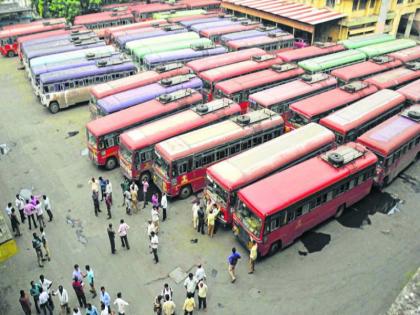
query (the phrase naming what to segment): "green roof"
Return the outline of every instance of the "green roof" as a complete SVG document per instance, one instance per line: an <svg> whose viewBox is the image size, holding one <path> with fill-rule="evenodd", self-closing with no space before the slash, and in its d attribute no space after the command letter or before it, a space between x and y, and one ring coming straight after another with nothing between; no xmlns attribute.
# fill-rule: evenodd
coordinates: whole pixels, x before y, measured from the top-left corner
<svg viewBox="0 0 420 315"><path fill-rule="evenodd" d="M350 49L354 49L359 48L370 45L377 44L385 42L394 40L395 36L394 35L386 34L367 34L369 35L365 35L353 37L346 40L340 41L339 44L343 44L346 48Z"/></svg>
<svg viewBox="0 0 420 315"><path fill-rule="evenodd" d="M198 9L194 10L184 10L173 12L169 12L171 11L155 13L152 16L153 19L162 19L178 17L195 15L204 14L206 13L206 11L202 9Z"/></svg>
<svg viewBox="0 0 420 315"><path fill-rule="evenodd" d="M331 54L324 56L314 58L301 61L298 64L299 66L307 71L314 72L323 71L327 71L333 68L346 65L347 64L365 60L366 58L365 54L359 51L355 50L348 50L344 51Z"/></svg>
<svg viewBox="0 0 420 315"><path fill-rule="evenodd" d="M409 48L416 46L416 42L414 40L406 39L397 39L399 40L395 40L386 42L380 44L372 45L360 48L357 50L366 54L369 58L381 55L404 49Z"/></svg>
<svg viewBox="0 0 420 315"><path fill-rule="evenodd" d="M200 36L195 32L187 32L185 33L181 33L161 36L157 36L155 37L137 40L128 42L126 45L126 50L132 52L135 48L158 44L164 43L168 43L176 41L191 40L198 39Z"/></svg>

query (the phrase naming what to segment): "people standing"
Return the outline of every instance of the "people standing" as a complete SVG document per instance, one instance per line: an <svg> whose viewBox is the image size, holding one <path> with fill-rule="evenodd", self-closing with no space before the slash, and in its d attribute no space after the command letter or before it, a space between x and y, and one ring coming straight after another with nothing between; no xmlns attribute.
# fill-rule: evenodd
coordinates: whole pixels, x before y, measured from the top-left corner
<svg viewBox="0 0 420 315"><path fill-rule="evenodd" d="M116 251L115 246L115 232L111 223L110 223L107 229L107 231L110 243L111 249L111 253L114 254L115 254Z"/></svg>
<svg viewBox="0 0 420 315"><path fill-rule="evenodd" d="M26 315L31 315L31 303L29 297L25 292L24 290L20 290L20 296L19 301L23 311L25 314Z"/></svg>
<svg viewBox="0 0 420 315"><path fill-rule="evenodd" d="M168 283L165 283L163 288L161 294L164 298L165 301L172 300L173 292L172 288L169 287Z"/></svg>
<svg viewBox="0 0 420 315"><path fill-rule="evenodd" d="M19 229L20 224L16 214L16 212L14 208L12 208L11 212L11 216L10 218L11 222L12 230L15 231L15 237L21 236L20 227Z"/></svg>
<svg viewBox="0 0 420 315"><path fill-rule="evenodd" d="M111 205L113 204L112 193L112 184L108 178L106 181L106 186L105 191L106 195L110 201Z"/></svg>
<svg viewBox="0 0 420 315"><path fill-rule="evenodd" d="M37 228L37 225L35 221L35 206L28 200L26 200L26 203L24 207L24 213L28 219L29 226L29 230L31 230L32 226L31 225L31 218L35 228Z"/></svg>
<svg viewBox="0 0 420 315"><path fill-rule="evenodd" d="M195 295L195 293L197 285L197 281L194 277L192 273L189 273L188 277L185 279L184 284L185 290L186 288L187 295L190 294L193 298Z"/></svg>
<svg viewBox="0 0 420 315"><path fill-rule="evenodd" d="M40 275L40 284L42 288L48 295L48 301L51 308L52 309L54 309L54 304L50 292L52 285L53 282L45 278L44 275Z"/></svg>
<svg viewBox="0 0 420 315"><path fill-rule="evenodd" d="M118 305L117 306L118 315L125 315L125 309L129 304L129 303L122 299L122 293L120 292L117 293L117 298L114 302L114 305Z"/></svg>
<svg viewBox="0 0 420 315"><path fill-rule="evenodd" d="M104 303L101 302L101 311L100 315L112 315L109 312L108 306L107 308Z"/></svg>
<svg viewBox="0 0 420 315"><path fill-rule="evenodd" d="M119 229L118 227L118 233L120 237L122 245L122 247L126 247L128 251L130 249L128 241L128 231L129 227L127 223L126 224L122 218L120 221Z"/></svg>
<svg viewBox="0 0 420 315"><path fill-rule="evenodd" d="M167 217L167 206L168 208L167 196L165 192L163 192L162 195L161 199L160 204L162 208L162 221L165 221Z"/></svg>
<svg viewBox="0 0 420 315"><path fill-rule="evenodd" d="M239 259L241 258L240 254L236 252L236 248L234 247L233 246L231 254L228 258L228 270L231 277L231 282L233 283L236 281L235 270L238 260Z"/></svg>
<svg viewBox="0 0 420 315"><path fill-rule="evenodd" d="M198 224L197 231L203 235L204 235L205 215L203 208L203 207L200 206L197 213L198 219Z"/></svg>
<svg viewBox="0 0 420 315"><path fill-rule="evenodd" d="M82 314L79 308L78 307L74 307L76 308L73 308L73 315L82 315Z"/></svg>
<svg viewBox="0 0 420 315"><path fill-rule="evenodd" d="M152 236L152 232L156 233L156 231L155 226L151 220L149 220L148 223L147 230L147 234L149 238L149 242L150 241Z"/></svg>
<svg viewBox="0 0 420 315"><path fill-rule="evenodd" d="M164 302L162 307L163 313L163 315L173 315L175 314L176 306L174 302L169 298L169 295L165 295L164 300L165 298L165 302Z"/></svg>
<svg viewBox="0 0 420 315"><path fill-rule="evenodd" d="M193 203L192 210L192 216L193 228L196 229L197 229L198 225L198 211L200 207L199 205L201 201L197 200Z"/></svg>
<svg viewBox="0 0 420 315"><path fill-rule="evenodd" d="M37 220L41 228L42 227L46 227L45 220L44 222L43 210L42 206L39 200L36 200L36 203L35 208Z"/></svg>
<svg viewBox="0 0 420 315"><path fill-rule="evenodd" d="M153 206L157 208L159 205L159 200L158 195L159 194L155 193L153 194L152 195L151 199L152 203L152 207Z"/></svg>
<svg viewBox="0 0 420 315"><path fill-rule="evenodd" d="M131 207L134 213L138 213L138 187L136 191L136 189L131 189L130 192L131 203ZM137 187L137 185L134 186Z"/></svg>
<svg viewBox="0 0 420 315"><path fill-rule="evenodd" d="M99 179L99 183L101 192L101 201L103 201L105 197L106 191L106 180L101 177L103 176L101 176L97 179Z"/></svg>
<svg viewBox="0 0 420 315"><path fill-rule="evenodd" d="M123 196L124 201L122 206L125 206L126 208L126 213L129 215L131 215L132 205L131 199L131 195L130 191L126 190L128 191L124 191Z"/></svg>
<svg viewBox="0 0 420 315"><path fill-rule="evenodd" d="M33 233L32 245L36 253L39 267L43 267L43 263L42 263L44 260L42 250L42 241L38 236L36 233Z"/></svg>
<svg viewBox="0 0 420 315"><path fill-rule="evenodd" d="M35 305L36 311L39 315L40 311L39 304L39 298L41 285L32 281L30 283L31 287L29 291L30 295L34 298L33 299Z"/></svg>
<svg viewBox="0 0 420 315"><path fill-rule="evenodd" d="M12 203L10 202L8 202L7 207L6 205L5 211L8 217L10 218L11 214L12 207Z"/></svg>
<svg viewBox="0 0 420 315"><path fill-rule="evenodd" d="M90 184L91 184L91 189L92 193L94 193L98 195L99 195L99 185L97 180L93 177L87 182ZM99 199L99 196L98 197Z"/></svg>
<svg viewBox="0 0 420 315"><path fill-rule="evenodd" d="M130 191L130 184L127 178L125 176L122 182L121 181L120 188L121 186L123 196L125 196L125 192ZM124 198L122 206L126 206L126 201Z"/></svg>
<svg viewBox="0 0 420 315"><path fill-rule="evenodd" d="M147 204L147 194L149 186L149 184L146 178L144 178L142 182L143 196L143 208L145 208Z"/></svg>
<svg viewBox="0 0 420 315"><path fill-rule="evenodd" d="M16 210L17 208L20 214L21 223L24 224L25 220L24 207L25 204L23 198L18 194L16 194L15 204Z"/></svg>
<svg viewBox="0 0 420 315"><path fill-rule="evenodd" d="M203 280L204 282L206 279L206 274L204 269L202 265L200 264L198 264L197 269L195 275L195 277L197 281L198 282Z"/></svg>
<svg viewBox="0 0 420 315"><path fill-rule="evenodd" d="M216 204L213 204L213 206L209 213L207 218L208 230L208 235L211 237L213 237L216 218L219 212L219 209L218 209Z"/></svg>
<svg viewBox="0 0 420 315"><path fill-rule="evenodd" d="M99 315L97 308L90 303L87 304L86 315Z"/></svg>
<svg viewBox="0 0 420 315"><path fill-rule="evenodd" d="M158 295L155 299L154 304L154 311L156 314L157 315L162 315L162 299L163 299L162 295Z"/></svg>
<svg viewBox="0 0 420 315"><path fill-rule="evenodd" d="M74 267L72 274L72 279L76 278L81 282L83 282L83 277L82 273L78 264L75 264Z"/></svg>
<svg viewBox="0 0 420 315"><path fill-rule="evenodd" d="M73 278L72 286L74 290L78 301L81 308L86 308L87 305L86 298L81 280L80 280L76 277Z"/></svg>
<svg viewBox="0 0 420 315"><path fill-rule="evenodd" d="M155 232L156 234L159 233L159 214L157 206L153 206L151 212L151 217L152 221L155 226Z"/></svg>
<svg viewBox="0 0 420 315"><path fill-rule="evenodd" d="M97 214L101 212L99 203L98 194L94 192L92 192L92 197L94 208L95 217L99 215Z"/></svg>
<svg viewBox="0 0 420 315"><path fill-rule="evenodd" d="M111 213L112 198L111 195L107 194L105 196L105 201L107 209L107 213L108 215L107 219L111 219L112 218Z"/></svg>
<svg viewBox="0 0 420 315"><path fill-rule="evenodd" d="M254 240L252 240L252 246L250 250L249 263L249 272L247 273L251 274L254 273L255 267L255 262L257 258L258 254L258 245L256 241Z"/></svg>
<svg viewBox="0 0 420 315"><path fill-rule="evenodd" d="M40 227L41 237L41 239L46 256L49 262L51 259L50 253L46 236L45 232L43 227Z"/></svg>
<svg viewBox="0 0 420 315"><path fill-rule="evenodd" d="M59 300L60 304L60 315L65 315L70 313L70 308L68 305L69 297L68 299L68 294L67 290L64 289L62 285L59 285L58 289L51 294L55 295L53 296L58 295Z"/></svg>
<svg viewBox="0 0 420 315"><path fill-rule="evenodd" d="M52 315L53 313L53 309L50 304L49 301L49 296L47 292L42 289L44 288L40 288L39 302L40 308L42 312L42 315ZM47 312L48 310L48 314Z"/></svg>
<svg viewBox="0 0 420 315"><path fill-rule="evenodd" d="M47 213L49 218L49 222L51 222L53 219L52 209L49 198L45 195L43 195L43 202L44 208Z"/></svg>
<svg viewBox="0 0 420 315"><path fill-rule="evenodd" d="M188 293L183 305L184 315L193 315L193 312L196 306L195 302L194 297L191 293Z"/></svg>
<svg viewBox="0 0 420 315"><path fill-rule="evenodd" d="M203 280L200 280L198 284L198 307L199 311L203 306L203 310L206 311L207 303L206 299L208 288L206 284L205 284Z"/></svg>
<svg viewBox="0 0 420 315"><path fill-rule="evenodd" d="M100 300L108 309L110 312L110 306L111 300L110 295L106 291L104 286L103 285L100 289L101 291L100 296Z"/></svg>
<svg viewBox="0 0 420 315"><path fill-rule="evenodd" d="M157 254L158 246L159 242L157 234L153 231L151 233L150 245L154 258L155 263L157 264L159 261L158 255Z"/></svg>
<svg viewBox="0 0 420 315"><path fill-rule="evenodd" d="M90 287L89 291L92 293L92 299L94 299L97 295L96 289L94 283L94 273L92 269L89 265L86 265L85 267L86 271L84 275L87 279L87 281Z"/></svg>

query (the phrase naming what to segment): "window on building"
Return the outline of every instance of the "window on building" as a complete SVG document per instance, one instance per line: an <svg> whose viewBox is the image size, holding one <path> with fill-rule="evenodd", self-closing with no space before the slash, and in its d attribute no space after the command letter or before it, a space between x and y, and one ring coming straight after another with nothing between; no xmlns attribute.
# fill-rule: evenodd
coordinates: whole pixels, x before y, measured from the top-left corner
<svg viewBox="0 0 420 315"><path fill-rule="evenodd" d="M360 0L359 9L359 10L363 10L366 9L367 4L368 0Z"/></svg>
<svg viewBox="0 0 420 315"><path fill-rule="evenodd" d="M376 0L370 0L370 8L374 8L376 3Z"/></svg>
<svg viewBox="0 0 420 315"><path fill-rule="evenodd" d="M358 6L359 0L354 0L353 3L353 5L352 10L355 11L357 10Z"/></svg>
<svg viewBox="0 0 420 315"><path fill-rule="evenodd" d="M327 0L326 2L326 6L333 8L335 7L335 0Z"/></svg>
<svg viewBox="0 0 420 315"><path fill-rule="evenodd" d="M398 0L397 3L397 4L401 4L405 1L403 0Z"/></svg>

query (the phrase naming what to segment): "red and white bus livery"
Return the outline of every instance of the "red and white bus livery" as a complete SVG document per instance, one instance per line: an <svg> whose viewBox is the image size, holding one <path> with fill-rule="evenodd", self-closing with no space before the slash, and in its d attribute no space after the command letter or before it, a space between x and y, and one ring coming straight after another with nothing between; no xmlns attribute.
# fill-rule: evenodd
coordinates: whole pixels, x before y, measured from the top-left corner
<svg viewBox="0 0 420 315"><path fill-rule="evenodd" d="M420 103L420 79L417 80L402 87L397 90L397 92L405 96L408 104L415 104Z"/></svg>
<svg viewBox="0 0 420 315"><path fill-rule="evenodd" d="M401 67L391 70L382 73L371 77L365 80L368 84L374 85L379 89L397 89L402 86L420 78L420 62L418 63L407 63L405 67Z"/></svg>
<svg viewBox="0 0 420 315"><path fill-rule="evenodd" d="M302 48L279 52L277 55L279 57L285 62L297 62L306 59L313 58L345 50L345 47L339 44L333 43L313 43L315 45Z"/></svg>

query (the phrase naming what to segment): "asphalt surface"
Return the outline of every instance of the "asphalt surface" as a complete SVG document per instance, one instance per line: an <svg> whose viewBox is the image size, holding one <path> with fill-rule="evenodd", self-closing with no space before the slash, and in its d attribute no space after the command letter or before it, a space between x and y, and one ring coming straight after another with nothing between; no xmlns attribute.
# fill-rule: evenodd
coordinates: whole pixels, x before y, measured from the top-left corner
<svg viewBox="0 0 420 315"><path fill-rule="evenodd" d="M390 195L377 193L348 211L340 222L331 220L311 231L285 250L257 263L255 275L247 275L246 253L229 230L219 230L213 239L199 235L191 228L191 199L184 201L176 200L169 203L169 219L161 225L159 254L161 262L155 265L148 250L148 239L146 235L146 222L150 217L150 205L138 215L128 217L121 206L122 201L119 185L122 178L119 169L108 172L96 168L82 152L85 148L85 123L90 119L87 106L77 107L52 115L37 102L23 71L17 71L17 59L0 58L0 144L5 143L12 149L8 154L0 157L0 205L4 208L8 201L14 202L14 195L21 189L33 188L35 194L46 193L50 198L56 219L45 228L53 258L42 269L37 266L35 253L31 246L31 234L27 226L21 228L24 235L17 239L19 253L0 265L0 315L14 315L22 313L18 300L20 289L28 290L30 280L38 278L40 274L53 281L55 289L60 283L68 290L72 307L77 303L71 284L72 266L77 263L81 266L88 264L95 270L97 288L104 285L114 301L119 290L130 304L127 314L153 314L153 300L167 281L174 290L177 308L180 315L185 293L183 286L168 276L170 272L179 267L184 271L194 270L197 263L203 264L208 276L208 314L311 314L315 315L338 314L384 314L409 278L417 270L420 259L419 217L420 189L420 163L413 165L386 190L401 201L395 201ZM113 182L115 203L112 220L107 220L104 212L98 218L94 216L88 179L99 174ZM117 255L111 255L106 229L110 221L117 227L120 218L124 218L131 228L129 232L130 251L122 249L117 238ZM232 246L236 246L244 257L237 268L238 279L234 285L230 283L227 271L227 257ZM400 211L392 215L383 214L396 204ZM99 307L99 298L92 300L88 293L89 300ZM79 131L76 135L69 137L68 132ZM190 239L199 239L193 244Z"/></svg>

